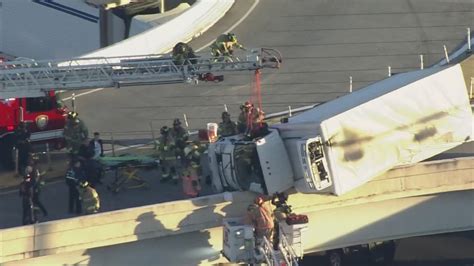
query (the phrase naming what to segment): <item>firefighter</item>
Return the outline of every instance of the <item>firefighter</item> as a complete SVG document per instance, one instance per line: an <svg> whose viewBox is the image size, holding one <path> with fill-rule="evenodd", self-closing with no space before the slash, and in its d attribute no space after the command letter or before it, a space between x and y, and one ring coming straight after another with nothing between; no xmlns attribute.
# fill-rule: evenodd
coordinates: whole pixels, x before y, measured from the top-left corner
<svg viewBox="0 0 474 266"><path fill-rule="evenodd" d="M245 133L247 126L248 112L251 107L251 103L247 101L245 103L240 106L240 111L241 111L238 118L237 127L239 133Z"/></svg>
<svg viewBox="0 0 474 266"><path fill-rule="evenodd" d="M185 148L185 156L184 164L185 168L183 172L182 171L183 192L186 196L193 198L199 196L200 190L201 192L201 187L199 177L200 157L201 157L197 146L192 145Z"/></svg>
<svg viewBox="0 0 474 266"><path fill-rule="evenodd" d="M253 139L259 137L265 136L269 132L268 129L268 124L264 122L265 117L265 113L260 108L256 108L252 111L254 112L251 116L253 119L252 123L250 126L250 128L247 133L249 137Z"/></svg>
<svg viewBox="0 0 474 266"><path fill-rule="evenodd" d="M31 150L31 145L30 138L31 134L28 129L25 123L26 122L20 122L17 128L14 133L15 145L15 146L18 151L18 170L17 168L18 173L23 174L24 174L25 170L26 165L27 167L29 157Z"/></svg>
<svg viewBox="0 0 474 266"><path fill-rule="evenodd" d="M181 125L181 121L177 118L173 120L173 127L171 131L171 134L174 140L178 155L182 157L184 154L184 149L189 138L189 136L187 132Z"/></svg>
<svg viewBox="0 0 474 266"><path fill-rule="evenodd" d="M279 223L281 222L285 222L286 218L292 213L291 206L290 207L287 203L288 197L284 192L280 193L276 192L273 196L271 202L275 207L273 211L274 217L274 226L275 230L273 238L273 246L274 250L278 250L279 238L280 232Z"/></svg>
<svg viewBox="0 0 474 266"><path fill-rule="evenodd" d="M68 201L69 213L73 213L80 214L82 213L82 206L81 201L79 195L78 187L79 183L86 180L85 173L80 160L71 161L71 165L67 172L65 176L65 180L68 187Z"/></svg>
<svg viewBox="0 0 474 266"><path fill-rule="evenodd" d="M81 145L88 137L88 130L85 124L82 120L78 118L78 113L72 111L67 114L67 120L64 129L64 136L66 144L66 147L72 156L78 155L77 154Z"/></svg>
<svg viewBox="0 0 474 266"><path fill-rule="evenodd" d="M33 196L32 201L34 206L39 208L42 212L44 216L48 216L48 213L46 209L42 203L39 198L41 189L44 185L45 183L41 179L41 175L38 169L38 168L33 165L28 165L25 169L25 175L29 175L32 179L33 183Z"/></svg>
<svg viewBox="0 0 474 266"><path fill-rule="evenodd" d="M228 34L223 34L219 36L211 46L211 51L212 55L216 57L225 56L232 56L234 48L234 47L245 50L245 48L238 42L235 34L231 33L226 33Z"/></svg>
<svg viewBox="0 0 474 266"><path fill-rule="evenodd" d="M161 135L157 142L157 151L160 162L161 168L161 182L167 182L172 178L177 184L176 167L176 151L175 142L170 132L170 130L167 126L163 126L160 130Z"/></svg>
<svg viewBox="0 0 474 266"><path fill-rule="evenodd" d="M196 56L193 50L188 44L182 42L178 42L173 48L172 53L173 62L177 65L189 64L186 60L191 59L190 62L193 64L197 63Z"/></svg>
<svg viewBox="0 0 474 266"><path fill-rule="evenodd" d="M24 178L20 185L19 195L22 199L22 224L25 225L36 223L37 221L36 213L34 208L35 208L33 200L34 196L34 181L32 176L28 174L29 175L24 175Z"/></svg>
<svg viewBox="0 0 474 266"><path fill-rule="evenodd" d="M79 194L81 201L82 207L84 214L91 214L96 213L99 211L100 207L100 201L99 196L96 190L92 187L91 187L87 181L84 180L79 183Z"/></svg>
<svg viewBox="0 0 474 266"><path fill-rule="evenodd" d="M267 240L272 241L272 237L274 226L274 221L273 214L268 204L265 200L263 196L257 196L254 201L254 203L250 204L247 209L247 224L253 225L255 230L254 232L257 246L262 243L263 237L267 237Z"/></svg>
<svg viewBox="0 0 474 266"><path fill-rule="evenodd" d="M240 106L241 113L239 114L237 127L239 133L243 133L244 134L249 135L254 125L258 123L258 113L254 106L251 102L247 101L245 103Z"/></svg>
<svg viewBox="0 0 474 266"><path fill-rule="evenodd" d="M229 112L224 111L221 116L223 122L219 123L218 130L218 135L219 137L223 137L232 136L237 134L237 124L231 120Z"/></svg>

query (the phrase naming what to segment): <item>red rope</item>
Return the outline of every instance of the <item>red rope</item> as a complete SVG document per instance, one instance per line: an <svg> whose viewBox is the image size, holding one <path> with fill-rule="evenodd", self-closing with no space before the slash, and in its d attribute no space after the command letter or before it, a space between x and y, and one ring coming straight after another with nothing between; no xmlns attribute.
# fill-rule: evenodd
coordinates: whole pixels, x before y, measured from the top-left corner
<svg viewBox="0 0 474 266"><path fill-rule="evenodd" d="M252 111L247 113L247 128L251 130L253 129L253 118L255 115L260 116L259 112L263 112L262 106L261 87L261 77L260 79L261 72L260 70L256 70L254 76L251 81L251 84L249 101L251 104L256 103L257 103L257 105ZM260 121L260 126L262 123L262 121Z"/></svg>

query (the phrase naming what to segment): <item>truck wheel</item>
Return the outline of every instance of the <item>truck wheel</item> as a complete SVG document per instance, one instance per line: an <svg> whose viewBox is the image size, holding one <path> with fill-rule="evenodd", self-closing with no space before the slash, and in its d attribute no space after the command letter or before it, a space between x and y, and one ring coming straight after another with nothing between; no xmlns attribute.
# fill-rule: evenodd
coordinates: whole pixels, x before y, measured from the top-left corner
<svg viewBox="0 0 474 266"><path fill-rule="evenodd" d="M331 250L330 252L329 250L326 256L327 256L327 260L330 266L342 266L343 256L341 251L339 250Z"/></svg>

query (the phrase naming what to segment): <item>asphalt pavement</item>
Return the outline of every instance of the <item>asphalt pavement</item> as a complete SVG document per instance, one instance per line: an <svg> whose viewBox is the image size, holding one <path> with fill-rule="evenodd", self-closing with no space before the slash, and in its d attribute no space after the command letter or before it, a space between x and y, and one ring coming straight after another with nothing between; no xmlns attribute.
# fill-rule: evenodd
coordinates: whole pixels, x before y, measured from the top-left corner
<svg viewBox="0 0 474 266"><path fill-rule="evenodd" d="M239 0L224 18L199 38L190 43L196 49L214 39L217 35L230 29L237 34L239 41L247 47L271 47L281 51L284 59L281 70L263 70L262 83L262 96L264 111L270 113L330 100L349 92L349 80L352 76L354 90L387 77L389 65L394 73L419 69L421 53L426 67L444 57L443 44L451 51L466 38L466 27L474 28L474 2L470 0L447 1L443 0L337 0L333 1L321 0ZM203 128L207 122L218 121L225 103L236 120L239 105L252 96L252 72L227 73L223 83L208 83L202 82L198 85L183 84L103 90L77 97L77 110L91 131L114 132L148 131L151 125L156 128L166 124L170 125L173 118L182 118L186 113L191 129ZM102 200L103 211L155 203L183 198L179 185L159 184L157 171L142 173L150 184L150 189L131 189L114 195L101 186L98 190ZM66 185L61 181L55 181L45 188L41 197L51 214L43 220L68 218L66 203ZM20 201L16 192L0 194L0 228L19 225L21 210ZM240 23L238 21L257 3L255 9ZM110 183L114 178L109 175L105 181ZM473 152L468 147L466 153ZM471 248L474 244L469 242Z"/></svg>
<svg viewBox="0 0 474 266"><path fill-rule="evenodd" d="M466 27L474 28L474 3L469 1L421 0L398 1L384 0L347 0L341 1L307 0L296 1L280 0L260 0L253 11L240 24L236 24L254 4L255 0L239 0L224 18L206 33L190 43L194 49L198 49L228 29L237 34L239 41L247 47L269 47L279 49L283 55L283 64L280 70L264 70L262 78L262 97L264 110L269 113L330 100L349 92L349 81L352 76L354 90L387 77L389 65L394 73L413 70L420 67L420 54L424 54L424 65L429 66L444 57L443 44L451 51L466 38ZM77 97L77 110L92 131L121 131L149 130L150 121L157 128L164 124L170 124L173 118L187 116L191 129L204 128L207 122L218 121L225 103L235 120L238 115L238 106L251 96L253 72L225 73L225 81L220 83L181 84L115 89L107 89ZM201 52L209 52L208 48Z"/></svg>

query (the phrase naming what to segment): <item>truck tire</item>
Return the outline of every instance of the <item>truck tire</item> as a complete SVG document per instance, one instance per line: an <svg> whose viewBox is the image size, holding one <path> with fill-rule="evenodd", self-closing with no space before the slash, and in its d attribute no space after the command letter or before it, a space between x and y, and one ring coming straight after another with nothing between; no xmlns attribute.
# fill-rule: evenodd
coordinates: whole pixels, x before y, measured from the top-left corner
<svg viewBox="0 0 474 266"><path fill-rule="evenodd" d="M14 148L13 142L13 138L9 135L6 136L0 139L0 161L3 167L8 170L14 170L15 168L15 163L13 155L13 146Z"/></svg>
<svg viewBox="0 0 474 266"><path fill-rule="evenodd" d="M341 250L331 250L327 252L326 256L328 264L328 265L333 266L342 266L343 264L343 254Z"/></svg>

